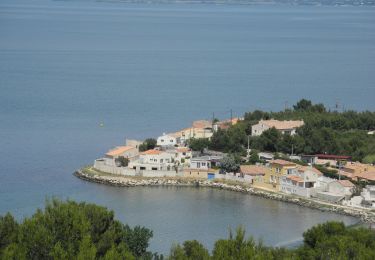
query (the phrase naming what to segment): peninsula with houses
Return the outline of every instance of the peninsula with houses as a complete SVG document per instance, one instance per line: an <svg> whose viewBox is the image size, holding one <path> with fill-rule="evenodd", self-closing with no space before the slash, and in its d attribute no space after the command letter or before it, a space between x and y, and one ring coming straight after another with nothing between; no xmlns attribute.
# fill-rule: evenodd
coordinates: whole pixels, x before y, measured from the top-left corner
<svg viewBox="0 0 375 260"><path fill-rule="evenodd" d="M127 139L124 144L111 149L101 158L96 159L93 165L83 168L74 174L79 177L86 180L121 186L154 185L195 185L235 190L321 209L333 209L337 212L360 217L369 222L375 222L375 138L374 134L375 124L375 112L364 112L328 110L321 104L314 105L310 100L301 99L293 108L278 112L270 112L256 111L245 113L244 117L239 117L222 120L215 119L194 121L190 127L171 133L162 133L158 138L151 138L141 141Z"/></svg>

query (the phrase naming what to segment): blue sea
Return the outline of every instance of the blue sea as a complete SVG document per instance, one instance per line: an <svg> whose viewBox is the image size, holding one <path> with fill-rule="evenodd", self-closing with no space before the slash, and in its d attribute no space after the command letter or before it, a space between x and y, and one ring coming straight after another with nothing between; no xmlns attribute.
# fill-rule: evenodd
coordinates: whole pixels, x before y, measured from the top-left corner
<svg viewBox="0 0 375 260"><path fill-rule="evenodd" d="M94 202L114 210L119 219L132 225L144 225L154 230L155 239L151 241L151 250L168 253L171 243L197 238L210 248L216 239L226 237L228 228L244 225L248 232L272 245L298 240L306 228L329 219L340 219L351 225L356 219L316 211L287 204L224 191L184 188L136 188L128 189L108 187L82 181L71 175L75 169L91 163L108 149L124 143L125 138L143 139L189 126L194 119L210 119L213 113L221 119L229 118L231 108L235 116L242 116L245 111L259 109L276 111L291 106L302 97L323 103L332 110L338 104L339 110L375 110L375 7L354 7L271 5L139 4L91 1L1 0L0 7L0 214L10 211L19 219L29 216L49 198L54 197Z"/></svg>

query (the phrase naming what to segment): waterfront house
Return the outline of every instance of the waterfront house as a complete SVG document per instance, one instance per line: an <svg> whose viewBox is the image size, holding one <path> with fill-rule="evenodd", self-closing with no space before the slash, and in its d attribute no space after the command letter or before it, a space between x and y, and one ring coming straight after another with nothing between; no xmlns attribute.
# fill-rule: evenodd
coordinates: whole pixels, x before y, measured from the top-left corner
<svg viewBox="0 0 375 260"><path fill-rule="evenodd" d="M375 208L375 185L368 185L362 190L361 195L362 199L363 197L363 203L368 205L372 207L373 208Z"/></svg>
<svg viewBox="0 0 375 260"><path fill-rule="evenodd" d="M155 150L156 149L153 149L140 153L139 158L137 161L129 163L129 168L136 170L137 172L144 171L170 171L174 169L175 163L175 157L173 153L169 153L165 151Z"/></svg>
<svg viewBox="0 0 375 260"><path fill-rule="evenodd" d="M269 129L274 128L281 132L283 134L295 135L296 133L296 129L304 125L304 123L302 120L290 121L292 120L285 121L281 121L272 119L270 120L261 120L256 124L252 126L251 133L252 136L259 136L265 131Z"/></svg>
<svg viewBox="0 0 375 260"><path fill-rule="evenodd" d="M178 141L178 137L176 138L175 136L171 135L170 135L163 133L163 135L158 137L157 140L157 145L160 146L173 146L177 145Z"/></svg>
<svg viewBox="0 0 375 260"><path fill-rule="evenodd" d="M101 158L101 163L102 161L105 165L112 166L120 166L117 159L120 157L122 157L126 158L130 161L134 161L138 159L139 157L139 153L137 148L136 147L128 146L119 146L110 150L105 154L105 158Z"/></svg>
<svg viewBox="0 0 375 260"><path fill-rule="evenodd" d="M280 191L286 193L291 194L295 194L300 196L309 197L311 196L311 192L315 184L319 177L323 175L320 171L310 166L298 166L297 169L290 171L288 175L281 176L280 187Z"/></svg>
<svg viewBox="0 0 375 260"><path fill-rule="evenodd" d="M268 169L264 166L252 165L241 165L240 168L240 177L244 179L245 182L250 182L248 183L254 184L254 182L263 183L264 183L264 176L265 176Z"/></svg>
<svg viewBox="0 0 375 260"><path fill-rule="evenodd" d="M221 156L210 156L207 155L203 156L191 158L190 163L190 169L209 169L213 167L215 168L220 166L220 161L221 161L223 157Z"/></svg>
<svg viewBox="0 0 375 260"><path fill-rule="evenodd" d="M273 160L269 162L268 167L263 178L263 182L259 182L255 181L254 184L255 187L266 189L273 191L277 191L276 192L280 190L280 181L281 177L290 174L292 170L293 170L297 169L297 165L294 163L289 161L278 159L277 160Z"/></svg>
<svg viewBox="0 0 375 260"><path fill-rule="evenodd" d="M341 174L346 176L350 178L350 179L357 180L359 175L360 178L362 175L366 177L366 173L367 175L370 175L371 177L371 171L375 173L375 166L369 165L370 164L365 164L358 162L348 162L343 166L341 168ZM368 173L370 173L370 174L367 174ZM374 175L375 178L375 174Z"/></svg>
<svg viewBox="0 0 375 260"><path fill-rule="evenodd" d="M324 200L332 202L338 202L342 200L348 200L352 195L354 191L355 187L355 185L348 180L338 180L322 176L320 177L319 177L314 187L314 189L313 196L318 198Z"/></svg>

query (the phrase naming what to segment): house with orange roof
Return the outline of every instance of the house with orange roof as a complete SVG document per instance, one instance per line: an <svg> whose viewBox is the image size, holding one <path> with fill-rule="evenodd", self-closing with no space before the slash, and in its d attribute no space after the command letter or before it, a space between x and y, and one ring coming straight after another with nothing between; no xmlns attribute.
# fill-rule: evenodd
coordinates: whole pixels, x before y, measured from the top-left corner
<svg viewBox="0 0 375 260"><path fill-rule="evenodd" d="M267 167L260 165L241 165L240 168L240 177L242 177L246 183L247 182L248 182L252 184L257 183L264 183L264 176L265 176L268 169Z"/></svg>
<svg viewBox="0 0 375 260"><path fill-rule="evenodd" d="M241 118L236 118L238 117L234 118L225 120L219 121L213 124L213 129L214 131L218 131L220 129L227 129L231 126L236 124L242 119Z"/></svg>
<svg viewBox="0 0 375 260"><path fill-rule="evenodd" d="M256 124L252 126L252 130L251 135L254 136L259 136L265 131L269 129L274 128L281 132L283 134L295 135L296 133L297 128L298 128L304 125L304 123L302 120L298 120L292 121L293 120L282 121L271 119L269 120L261 120Z"/></svg>
<svg viewBox="0 0 375 260"><path fill-rule="evenodd" d="M274 160L269 161L267 172L266 170L263 178L263 182L254 182L254 186L265 189L277 192L280 191L280 181L282 177L292 173L292 171L297 169L297 165L294 163L289 161L278 159Z"/></svg>

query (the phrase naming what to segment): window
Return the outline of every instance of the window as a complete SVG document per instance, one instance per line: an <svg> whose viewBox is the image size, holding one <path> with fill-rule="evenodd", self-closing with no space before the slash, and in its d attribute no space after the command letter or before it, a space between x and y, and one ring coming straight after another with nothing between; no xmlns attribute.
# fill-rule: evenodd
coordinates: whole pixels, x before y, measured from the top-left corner
<svg viewBox="0 0 375 260"><path fill-rule="evenodd" d="M158 169L156 167L152 167L152 170L155 171Z"/></svg>
<svg viewBox="0 0 375 260"><path fill-rule="evenodd" d="M173 139L170 139L170 142L173 143Z"/></svg>
<svg viewBox="0 0 375 260"><path fill-rule="evenodd" d="M197 162L197 168L200 168L201 164L200 162Z"/></svg>
<svg viewBox="0 0 375 260"><path fill-rule="evenodd" d="M202 162L202 166L206 166L206 163Z"/></svg>
<svg viewBox="0 0 375 260"><path fill-rule="evenodd" d="M164 142L164 139L161 139L161 142Z"/></svg>
<svg viewBox="0 0 375 260"><path fill-rule="evenodd" d="M160 159L160 163L163 163L163 159Z"/></svg>
<svg viewBox="0 0 375 260"><path fill-rule="evenodd" d="M276 173L280 173L281 169L277 167L276 168Z"/></svg>

